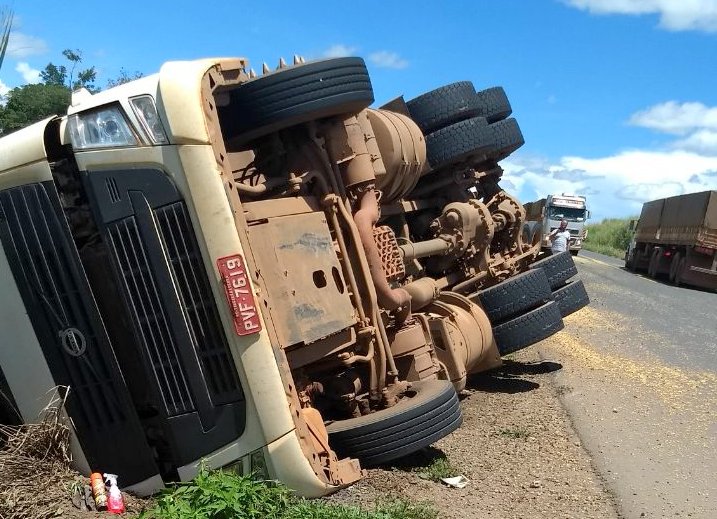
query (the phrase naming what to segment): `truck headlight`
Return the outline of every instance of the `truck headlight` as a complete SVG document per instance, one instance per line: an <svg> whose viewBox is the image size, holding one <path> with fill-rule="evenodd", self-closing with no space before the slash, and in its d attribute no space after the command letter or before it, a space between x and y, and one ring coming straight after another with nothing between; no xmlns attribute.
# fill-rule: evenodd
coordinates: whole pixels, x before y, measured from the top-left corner
<svg viewBox="0 0 717 519"><path fill-rule="evenodd" d="M142 95L130 99L130 103L134 112L144 129L150 137L153 144L168 144L168 140L162 124L158 114L154 100L151 95Z"/></svg>
<svg viewBox="0 0 717 519"><path fill-rule="evenodd" d="M71 115L69 119L69 126L72 145L75 150L112 147L136 146L138 142L119 106L106 106L96 110L90 110Z"/></svg>

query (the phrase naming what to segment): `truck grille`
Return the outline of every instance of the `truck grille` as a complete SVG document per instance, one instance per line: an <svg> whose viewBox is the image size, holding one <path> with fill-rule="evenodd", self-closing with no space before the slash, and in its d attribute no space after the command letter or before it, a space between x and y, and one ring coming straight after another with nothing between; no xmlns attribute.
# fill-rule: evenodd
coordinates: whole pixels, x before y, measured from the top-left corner
<svg viewBox="0 0 717 519"><path fill-rule="evenodd" d="M142 396L148 400L142 411L158 413L167 447L160 456L171 468L191 463L237 439L245 427L246 413L244 396L207 271L214 272L212 265L205 262L186 203L169 175L164 170L131 168L114 171L107 170L82 172L82 178L101 237L110 257L114 276L120 289L118 305L126 310L131 329L121 339L126 348L122 352L134 353L136 362L125 359L130 369L142 364L142 373L135 376L134 383L147 389Z"/></svg>
<svg viewBox="0 0 717 519"><path fill-rule="evenodd" d="M99 429L124 421L126 417L114 394L113 385L107 360L98 347L96 325L87 313L86 303L82 298L82 289L75 274L77 260L73 257L62 225L44 187L39 184L32 184L0 192L0 220L9 231L3 238L3 245L9 256L15 250L18 271L15 275L19 285L26 288L28 297L48 324L49 337L40 340L46 355L50 359L59 357L69 379L57 382L71 386L72 401L81 415L72 417L88 428ZM63 347L60 336L67 329L76 329L84 339L84 354L71 356Z"/></svg>
<svg viewBox="0 0 717 519"><path fill-rule="evenodd" d="M194 407L185 375L180 363L177 345L171 332L154 276L151 271L148 258L134 217L129 217L108 225L107 229L111 247L115 255L125 288L127 292L130 311L136 323L157 384L168 415L173 416L191 411Z"/></svg>
<svg viewBox="0 0 717 519"><path fill-rule="evenodd" d="M164 250L169 261L172 277L177 288L183 313L189 328L190 339L196 353L200 360L203 373L209 388L212 404L219 405L236 401L242 397L239 383L227 343L206 276L201 256L191 230L189 219L184 202L177 202L155 210L155 214Z"/></svg>

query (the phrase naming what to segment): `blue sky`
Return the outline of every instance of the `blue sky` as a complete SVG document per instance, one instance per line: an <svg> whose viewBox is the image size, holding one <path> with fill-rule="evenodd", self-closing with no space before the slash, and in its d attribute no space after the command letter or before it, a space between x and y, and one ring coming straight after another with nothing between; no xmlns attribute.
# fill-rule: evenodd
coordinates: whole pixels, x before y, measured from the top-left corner
<svg viewBox="0 0 717 519"><path fill-rule="evenodd" d="M507 91L527 144L505 162L505 187L525 201L555 191L587 193L595 218L636 214L643 200L717 187L717 0L483 0L444 2L412 1L313 2L243 1L106 2L78 1L73 2L0 0L15 11L16 21L8 54L0 75L0 90L32 81L48 62L61 63L63 48L82 49L86 65L96 65L100 87L121 70L155 73L164 61L222 55L245 55L259 72L263 61L275 67L279 59L297 53L310 58L349 54L365 57L369 66L378 103L402 93L409 98L446 83L469 79L480 89L501 84Z"/></svg>

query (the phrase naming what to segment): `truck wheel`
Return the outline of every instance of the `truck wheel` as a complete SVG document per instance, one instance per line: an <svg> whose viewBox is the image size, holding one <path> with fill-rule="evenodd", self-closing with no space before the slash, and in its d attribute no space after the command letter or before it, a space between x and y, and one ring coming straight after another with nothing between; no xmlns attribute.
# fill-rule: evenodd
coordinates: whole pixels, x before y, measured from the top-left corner
<svg viewBox="0 0 717 519"><path fill-rule="evenodd" d="M663 251L661 247L656 247L653 251L649 261L647 273L650 278L655 279L657 276L659 268L659 264L662 258Z"/></svg>
<svg viewBox="0 0 717 519"><path fill-rule="evenodd" d="M497 162L506 158L525 143L524 138L515 118L510 118L488 125L494 141L494 148L488 153L488 157Z"/></svg>
<svg viewBox="0 0 717 519"><path fill-rule="evenodd" d="M674 275L671 281L675 286L679 287L683 283L682 278L686 262L686 257L682 257L679 251L673 259L673 263L675 264L675 270Z"/></svg>
<svg viewBox="0 0 717 519"><path fill-rule="evenodd" d="M532 228L527 221L523 226L522 237L522 242L525 244L529 244L531 243L532 235Z"/></svg>
<svg viewBox="0 0 717 519"><path fill-rule="evenodd" d="M532 269L542 268L545 272L551 287L554 290L560 287L571 277L577 274L577 269L571 254L566 251L548 257L534 263L529 267Z"/></svg>
<svg viewBox="0 0 717 519"><path fill-rule="evenodd" d="M671 260L668 278L671 283L675 283L677 276L676 276L681 258L681 254L678 252L673 255Z"/></svg>
<svg viewBox="0 0 717 519"><path fill-rule="evenodd" d="M624 264L625 269L632 272L635 272L635 265L634 252L632 255L628 252L627 252L625 257Z"/></svg>
<svg viewBox="0 0 717 519"><path fill-rule="evenodd" d="M525 222L523 227L522 240L525 245L533 246L540 243L542 239L542 229L541 225L537 222Z"/></svg>
<svg viewBox="0 0 717 519"><path fill-rule="evenodd" d="M489 123L494 123L502 120L506 118L512 113L512 109L505 92L502 87L494 87L483 90L476 93L476 97L478 101L479 110L478 115L486 118Z"/></svg>
<svg viewBox="0 0 717 519"><path fill-rule="evenodd" d="M577 256L579 255L579 251L581 250L577 249L573 249L575 250L570 250L570 252L573 256Z"/></svg>
<svg viewBox="0 0 717 519"><path fill-rule="evenodd" d="M494 147L494 136L485 118L475 117L445 127L426 136L427 158L429 163L434 169L469 159L474 159L478 161L484 161L487 153Z"/></svg>
<svg viewBox="0 0 717 519"><path fill-rule="evenodd" d="M556 333L564 327L558 304L554 301L551 301L529 312L494 327L493 331L498 350L502 356L519 350L536 343Z"/></svg>
<svg viewBox="0 0 717 519"><path fill-rule="evenodd" d="M444 86L428 92L407 102L407 106L411 117L425 135L449 125L479 115L480 106L472 81L461 81Z"/></svg>
<svg viewBox="0 0 717 519"><path fill-rule="evenodd" d="M531 237L530 242L533 246L541 243L543 238L543 229L541 224L537 222L531 222Z"/></svg>
<svg viewBox="0 0 717 519"><path fill-rule="evenodd" d="M371 82L363 58L348 57L317 61L277 70L246 82L229 91L229 101L218 109L223 132L232 145L238 145L279 130L312 120L347 113L359 112L371 104L374 99Z"/></svg>
<svg viewBox="0 0 717 519"><path fill-rule="evenodd" d="M569 282L564 286L553 292L553 298L560 308L561 317L565 317L588 305L590 301L582 280L577 281Z"/></svg>
<svg viewBox="0 0 717 519"><path fill-rule="evenodd" d="M375 466L404 456L428 446L458 428L463 423L457 395L451 382L443 380L426 380L411 383L410 396L405 397L392 407L361 417L338 421L328 424L329 442L339 457L351 457L358 458L364 466Z"/></svg>
<svg viewBox="0 0 717 519"><path fill-rule="evenodd" d="M473 294L468 298L482 306L492 324L496 324L550 301L551 297L551 289L544 271L540 269L535 269L520 274L491 287Z"/></svg>

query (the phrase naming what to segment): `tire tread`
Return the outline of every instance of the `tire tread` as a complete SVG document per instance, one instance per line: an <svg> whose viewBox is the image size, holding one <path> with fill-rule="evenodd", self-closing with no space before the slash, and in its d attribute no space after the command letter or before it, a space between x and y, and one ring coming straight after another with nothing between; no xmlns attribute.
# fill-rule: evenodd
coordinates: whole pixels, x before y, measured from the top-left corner
<svg viewBox="0 0 717 519"><path fill-rule="evenodd" d="M558 304L553 300L544 305L513 319L494 327L493 332L499 352L503 355L517 351L542 340L563 329L564 325Z"/></svg>
<svg viewBox="0 0 717 519"><path fill-rule="evenodd" d="M590 301L589 297L582 281L577 280L567 283L562 287L554 291L552 295L559 307L562 317L565 317L588 305Z"/></svg>
<svg viewBox="0 0 717 519"><path fill-rule="evenodd" d="M472 81L462 81L440 87L414 98L406 103L411 117L425 135L457 122L476 116L480 110L479 102Z"/></svg>
<svg viewBox="0 0 717 519"><path fill-rule="evenodd" d="M551 287L554 290L564 285L567 280L577 274L577 269L573 257L568 250L567 251L552 255L533 263L530 267L532 269L542 268L545 272Z"/></svg>
<svg viewBox="0 0 717 519"><path fill-rule="evenodd" d="M545 273L542 269L534 269L521 273L494 286L473 294L469 298L480 303L492 324L496 324L523 313L551 300L551 288Z"/></svg>

